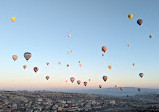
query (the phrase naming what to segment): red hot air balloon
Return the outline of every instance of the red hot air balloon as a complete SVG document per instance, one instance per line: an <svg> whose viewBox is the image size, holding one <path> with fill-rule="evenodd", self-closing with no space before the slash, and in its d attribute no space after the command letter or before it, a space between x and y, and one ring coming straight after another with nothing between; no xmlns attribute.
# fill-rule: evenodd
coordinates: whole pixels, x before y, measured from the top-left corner
<svg viewBox="0 0 159 112"><path fill-rule="evenodd" d="M46 76L47 81L49 78L49 76Z"/></svg>
<svg viewBox="0 0 159 112"><path fill-rule="evenodd" d="M35 74L39 69L38 68L38 67L34 67Z"/></svg>
<svg viewBox="0 0 159 112"><path fill-rule="evenodd" d="M84 82L84 85L87 86L87 82Z"/></svg>
<svg viewBox="0 0 159 112"><path fill-rule="evenodd" d="M69 64L67 64L67 67L69 67Z"/></svg>

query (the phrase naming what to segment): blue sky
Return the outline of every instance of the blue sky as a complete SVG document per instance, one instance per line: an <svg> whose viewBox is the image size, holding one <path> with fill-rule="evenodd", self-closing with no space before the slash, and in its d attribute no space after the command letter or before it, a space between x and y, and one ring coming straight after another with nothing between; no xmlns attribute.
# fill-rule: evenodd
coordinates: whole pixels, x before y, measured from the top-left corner
<svg viewBox="0 0 159 112"><path fill-rule="evenodd" d="M0 49L1 53L0 57L1 59L0 68L0 88L65 88L66 86L70 88L77 88L79 87L75 84L67 86L64 80L68 80L72 76L82 81L86 81L90 78L92 81L88 84L88 88L96 88L100 83L106 87L113 87L115 83L120 86L146 87L155 88L159 88L158 76L159 60L159 48L158 44L159 40L158 35L159 24L158 19L159 1L155 0L139 0L141 1L122 0L118 1L114 0L66 0L68 1L60 0L48 0L44 1L40 0L21 0L11 1L7 0L5 1L0 1L0 12L1 16L0 21L1 22L0 29ZM28 62L24 59L23 54L26 52L32 52L32 57ZM101 46L106 45L108 49L104 57L102 57ZM102 80L102 75L107 75L109 79L106 84ZM15 63L12 59L12 55L17 54L19 58ZM136 22L139 18L143 19L143 23L140 27ZM34 65L35 66L39 67L39 72L35 74L33 70ZM146 75L142 79L137 75L142 72ZM46 82L45 77L46 75L50 75L50 80ZM131 21L128 16L131 12L134 16ZM113 65L112 70L108 70L108 65ZM15 17L16 21L12 22L10 17ZM80 59L82 66L80 69L78 62ZM150 34L154 35L152 39L148 38ZM23 70L23 65L27 65L27 69ZM73 50L73 53L67 54L69 50ZM45 62L50 62L50 65L47 67ZM136 63L136 67L132 67L132 63ZM59 60L63 64L58 65ZM70 32L71 38L67 36ZM69 69L65 66L69 64ZM126 46L130 43L130 47Z"/></svg>

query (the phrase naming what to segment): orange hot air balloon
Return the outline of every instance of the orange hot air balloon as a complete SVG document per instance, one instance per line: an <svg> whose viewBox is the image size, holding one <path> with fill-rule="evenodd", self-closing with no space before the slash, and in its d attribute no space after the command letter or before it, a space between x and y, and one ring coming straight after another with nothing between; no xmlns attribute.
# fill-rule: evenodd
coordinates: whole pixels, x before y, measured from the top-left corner
<svg viewBox="0 0 159 112"><path fill-rule="evenodd" d="M75 79L74 77L71 77L70 80L72 83L76 80Z"/></svg>
<svg viewBox="0 0 159 112"><path fill-rule="evenodd" d="M133 14L130 14L128 16L131 20L133 16Z"/></svg>
<svg viewBox="0 0 159 112"><path fill-rule="evenodd" d="M128 44L128 48L130 45L131 44Z"/></svg>
<svg viewBox="0 0 159 112"><path fill-rule="evenodd" d="M68 34L68 37L71 37L71 34Z"/></svg>
<svg viewBox="0 0 159 112"><path fill-rule="evenodd" d="M69 64L67 64L67 67L69 67Z"/></svg>
<svg viewBox="0 0 159 112"><path fill-rule="evenodd" d="M46 76L47 81L50 77L48 76Z"/></svg>
<svg viewBox="0 0 159 112"><path fill-rule="evenodd" d="M78 62L81 63L81 61Z"/></svg>
<svg viewBox="0 0 159 112"><path fill-rule="evenodd" d="M82 64L80 64L80 67L82 67Z"/></svg>
<svg viewBox="0 0 159 112"><path fill-rule="evenodd" d="M108 78L107 76L103 76L103 80L106 82Z"/></svg>
<svg viewBox="0 0 159 112"><path fill-rule="evenodd" d="M72 50L69 51L72 53Z"/></svg>
<svg viewBox="0 0 159 112"><path fill-rule="evenodd" d="M151 35L148 37L152 38L152 35Z"/></svg>
<svg viewBox="0 0 159 112"><path fill-rule="evenodd" d="M110 69L112 69L112 66L110 65L107 67Z"/></svg>
<svg viewBox="0 0 159 112"><path fill-rule="evenodd" d="M18 58L18 56L17 55L13 55L12 57L15 62Z"/></svg>
<svg viewBox="0 0 159 112"><path fill-rule="evenodd" d="M62 62L57 63L60 65L61 63Z"/></svg>
<svg viewBox="0 0 159 112"><path fill-rule="evenodd" d="M104 53L106 52L108 48L105 46L104 47L103 45L102 50Z"/></svg>
<svg viewBox="0 0 159 112"><path fill-rule="evenodd" d="M84 85L87 86L87 82L84 82Z"/></svg>
<svg viewBox="0 0 159 112"><path fill-rule="evenodd" d="M15 17L11 17L12 22L13 22L17 19Z"/></svg>
<svg viewBox="0 0 159 112"><path fill-rule="evenodd" d="M39 69L38 68L38 67L34 67L35 74Z"/></svg>
<svg viewBox="0 0 159 112"><path fill-rule="evenodd" d="M49 62L48 62L45 64L49 65Z"/></svg>
<svg viewBox="0 0 159 112"><path fill-rule="evenodd" d="M23 67L25 70L27 66L25 65Z"/></svg>

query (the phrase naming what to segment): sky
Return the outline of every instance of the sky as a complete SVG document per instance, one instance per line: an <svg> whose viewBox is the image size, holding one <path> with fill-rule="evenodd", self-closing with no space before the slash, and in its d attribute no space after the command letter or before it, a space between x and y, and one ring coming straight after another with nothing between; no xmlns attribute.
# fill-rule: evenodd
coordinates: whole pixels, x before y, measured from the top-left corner
<svg viewBox="0 0 159 112"><path fill-rule="evenodd" d="M6 0L4 1L0 1L0 49L1 52L0 57L0 89L65 89L67 88L72 89L85 88L83 89L96 88L101 84L105 88L114 87L114 85L118 85L118 87L132 87L155 88L159 88L159 48L158 44L159 40L159 22L158 20L159 0L117 0L57 0L18 0L12 1ZM32 58L27 62L24 57L25 52L32 52ZM107 46L108 49L103 57L101 50L102 46ZM143 19L143 24L140 26L135 22L139 19ZM14 62L11 55L18 55L19 58ZM109 77L106 83L105 83L102 78L105 75ZM73 84L69 81L70 77L75 77L75 81ZM128 17L128 13L134 15L131 21ZM39 70L36 74L33 70L34 67L38 67ZM82 81L81 85L77 85L76 80L80 80ZM140 78L138 73L144 73L144 77ZM84 87L83 82L88 81L87 87ZM10 17L15 17L16 19L13 23ZM49 75L50 79L47 81L44 77ZM112 68L110 71L107 67L112 64ZM27 65L27 68L24 70L22 65ZM153 35L153 39L149 39L149 35ZM50 62L50 66L46 66L46 62ZM81 61L82 67L80 67L78 61ZM68 54L66 53L71 50L74 52ZM68 34L72 34L69 39ZM133 68L133 63L137 64ZM61 61L61 65L57 64ZM71 65L67 68L67 64Z"/></svg>

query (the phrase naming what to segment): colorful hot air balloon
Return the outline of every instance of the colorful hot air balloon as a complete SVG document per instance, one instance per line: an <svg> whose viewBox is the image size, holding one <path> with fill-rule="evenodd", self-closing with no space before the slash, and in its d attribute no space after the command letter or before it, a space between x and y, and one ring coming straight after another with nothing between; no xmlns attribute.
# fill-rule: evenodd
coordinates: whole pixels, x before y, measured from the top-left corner
<svg viewBox="0 0 159 112"><path fill-rule="evenodd" d="M26 52L25 54L24 52L24 56L27 61L32 57L32 54L30 52Z"/></svg>
<svg viewBox="0 0 159 112"><path fill-rule="evenodd" d="M25 70L27 66L25 65L23 67Z"/></svg>
<svg viewBox="0 0 159 112"><path fill-rule="evenodd" d="M102 85L99 85L99 88L102 88Z"/></svg>
<svg viewBox="0 0 159 112"><path fill-rule="evenodd" d="M103 76L103 80L106 82L108 78L107 76Z"/></svg>
<svg viewBox="0 0 159 112"><path fill-rule="evenodd" d="M17 55L13 55L12 57L15 62L18 58L18 56Z"/></svg>
<svg viewBox="0 0 159 112"><path fill-rule="evenodd" d="M39 69L38 68L38 67L34 67L35 74Z"/></svg>
<svg viewBox="0 0 159 112"><path fill-rule="evenodd" d="M120 87L120 90L123 91L123 89L124 88Z"/></svg>
<svg viewBox="0 0 159 112"><path fill-rule="evenodd" d="M104 56L104 54L101 55Z"/></svg>
<svg viewBox="0 0 159 112"><path fill-rule="evenodd" d="M87 86L87 82L84 82L84 85Z"/></svg>
<svg viewBox="0 0 159 112"><path fill-rule="evenodd" d="M50 77L48 76L46 76L47 81Z"/></svg>
<svg viewBox="0 0 159 112"><path fill-rule="evenodd" d="M141 73L138 75L142 78L144 75L145 74Z"/></svg>
<svg viewBox="0 0 159 112"><path fill-rule="evenodd" d="M49 62L48 62L45 64L49 65Z"/></svg>
<svg viewBox="0 0 159 112"><path fill-rule="evenodd" d="M139 87L138 89L139 93L141 90Z"/></svg>
<svg viewBox="0 0 159 112"><path fill-rule="evenodd" d="M71 34L68 34L68 37L71 37Z"/></svg>
<svg viewBox="0 0 159 112"><path fill-rule="evenodd" d="M107 51L107 47L105 46L104 47L103 45L102 50L104 53Z"/></svg>
<svg viewBox="0 0 159 112"><path fill-rule="evenodd" d="M81 81L79 80L78 79L77 84L80 85Z"/></svg>
<svg viewBox="0 0 159 112"><path fill-rule="evenodd" d="M142 19L138 19L137 22L137 24L141 26L141 25L143 22L143 20Z"/></svg>
<svg viewBox="0 0 159 112"><path fill-rule="evenodd" d="M72 83L76 80L75 79L74 77L71 77L70 80Z"/></svg>
<svg viewBox="0 0 159 112"><path fill-rule="evenodd" d="M69 64L67 64L67 67L69 67Z"/></svg>
<svg viewBox="0 0 159 112"><path fill-rule="evenodd" d="M130 14L128 16L131 20L133 16L133 14Z"/></svg>
<svg viewBox="0 0 159 112"><path fill-rule="evenodd" d="M148 37L152 38L152 35L151 35Z"/></svg>
<svg viewBox="0 0 159 112"><path fill-rule="evenodd" d="M12 22L13 22L17 19L15 17L11 17Z"/></svg>
<svg viewBox="0 0 159 112"><path fill-rule="evenodd" d="M110 69L112 69L112 66L110 65L107 67Z"/></svg>

